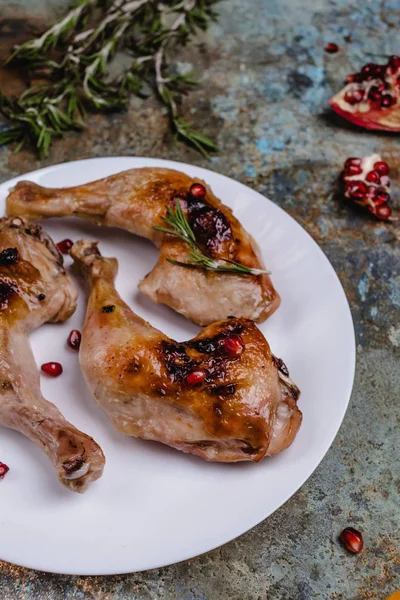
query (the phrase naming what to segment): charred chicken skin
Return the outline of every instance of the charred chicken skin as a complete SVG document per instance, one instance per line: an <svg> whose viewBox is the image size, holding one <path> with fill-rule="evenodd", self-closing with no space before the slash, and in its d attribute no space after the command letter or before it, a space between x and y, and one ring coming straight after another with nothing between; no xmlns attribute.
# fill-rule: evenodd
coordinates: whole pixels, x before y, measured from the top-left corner
<svg viewBox="0 0 400 600"><path fill-rule="evenodd" d="M30 347L28 333L46 322L64 321L75 311L77 293L70 279L63 268L63 259L50 239L38 225L31 225L20 218L2 218L0 224L0 424L18 431L29 438L45 451L55 468L62 484L72 491L83 492L90 483L101 476L104 464L104 457L101 449L92 438L78 430L65 419L56 406L43 398L40 389L39 373Z"/></svg>
<svg viewBox="0 0 400 600"><path fill-rule="evenodd" d="M45 188L28 181L19 182L10 193L7 200L7 215L12 216L24 216L31 219L59 216L79 216L100 225L119 227L150 240L159 248L160 252L157 264L139 285L140 290L155 302L166 304L199 325L206 325L232 315L262 322L279 307L280 298L267 274L236 274L185 268L169 262L166 258L188 263L188 245L177 237L155 230L153 226L162 226L167 207L173 209L178 199L199 245L215 261L235 261L252 269L263 270L264 266L256 243L233 215L231 210L221 203L206 184L181 172L162 168L140 168L126 171L100 180L76 187L55 189Z"/></svg>
<svg viewBox="0 0 400 600"><path fill-rule="evenodd" d="M71 255L84 274L89 284L89 298L80 351L80 363L88 385L94 396L119 431L127 435L162 442L179 450L197 455L209 461L233 462L240 461L258 461L267 455L273 455L285 449L292 443L301 423L302 415L297 406L299 391L291 379L284 363L272 355L267 341L252 321L234 317L222 320L206 327L193 339L184 343L174 341L135 314L121 299L114 286L117 269L117 259L102 257L94 242L79 241L71 248Z"/></svg>

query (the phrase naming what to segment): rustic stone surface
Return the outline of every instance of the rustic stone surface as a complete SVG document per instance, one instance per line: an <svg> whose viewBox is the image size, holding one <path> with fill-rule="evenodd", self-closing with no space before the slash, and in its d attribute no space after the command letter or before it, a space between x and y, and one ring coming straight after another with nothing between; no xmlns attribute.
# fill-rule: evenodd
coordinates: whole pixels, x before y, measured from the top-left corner
<svg viewBox="0 0 400 600"><path fill-rule="evenodd" d="M327 108L327 99L340 88L345 75L358 69L364 63L398 51L399 3L310 0L227 0L220 4L220 20L209 32L179 55L182 68L191 65L201 75L202 86L185 101L181 110L201 129L217 139L221 152L211 160L211 168L246 183L275 201L305 227L330 258L346 290L354 316L359 361L351 404L337 439L316 472L295 496L265 522L232 543L189 562L141 574L110 577L74 577L43 574L0 562L0 599L5 600L156 600L347 600L382 599L400 587L399 520L398 496L400 483L398 452L399 391L400 291L398 229L352 210L333 197L337 178L344 158L379 151L393 166L393 196L400 198L400 149L398 137L359 130L335 117ZM40 162L27 151L14 156L9 148L0 150L0 181L49 164L94 156L137 155L172 159L210 166L198 153L174 142L155 99L133 100L127 113L91 117L86 135L72 134L54 145L49 158ZM63 11L63 0L2 0L0 16L0 56L10 44L27 36ZM336 542L342 527L351 524L364 531L365 551L352 557ZM331 56L322 50L329 40L338 43L341 51ZM9 85L12 78L1 71L0 78Z"/></svg>

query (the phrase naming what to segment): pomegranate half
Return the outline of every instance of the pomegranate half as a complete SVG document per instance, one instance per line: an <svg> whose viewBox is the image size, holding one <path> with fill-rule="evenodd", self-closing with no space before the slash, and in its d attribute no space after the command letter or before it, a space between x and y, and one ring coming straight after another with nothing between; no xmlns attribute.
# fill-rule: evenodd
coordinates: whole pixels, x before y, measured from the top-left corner
<svg viewBox="0 0 400 600"><path fill-rule="evenodd" d="M363 128L375 130L385 130L395 132L400 132L400 57L395 55L390 57L387 64L383 65L369 63L362 67L359 73L348 75L347 80L347 85L329 101L333 110L347 120Z"/></svg>
<svg viewBox="0 0 400 600"><path fill-rule="evenodd" d="M392 217L392 211L388 204L390 200L390 190L389 165L381 159L380 154L373 154L363 158L351 158L347 159L344 165L343 179L344 185L344 194L346 198L368 209L373 215L382 220L397 220Z"/></svg>

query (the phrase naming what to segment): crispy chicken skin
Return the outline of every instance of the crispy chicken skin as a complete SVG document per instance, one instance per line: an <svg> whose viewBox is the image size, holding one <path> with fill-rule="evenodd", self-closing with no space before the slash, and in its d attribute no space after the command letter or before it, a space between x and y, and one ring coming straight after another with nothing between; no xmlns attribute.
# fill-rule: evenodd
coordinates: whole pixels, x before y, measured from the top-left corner
<svg viewBox="0 0 400 600"><path fill-rule="evenodd" d="M184 343L174 341L135 314L121 299L114 287L117 265L116 258L102 258L95 243L82 240L73 245L71 255L84 274L89 284L89 298L80 351L80 363L87 383L94 396L119 431L127 435L159 441L182 451L197 455L207 460L225 462L258 461L267 455L274 455L291 445L301 423L302 415L297 406L299 391L290 378L284 363L272 355L267 341L252 321L242 318L227 318L206 327L193 339Z"/></svg>
<svg viewBox="0 0 400 600"><path fill-rule="evenodd" d="M175 200L178 196L199 244L215 259L230 259L254 269L264 269L259 250L254 240L244 229L229 209L216 198L205 182L200 182L206 187L206 196L198 200L189 194L191 184L201 181L178 171L161 168L141 168L125 171L98 181L75 187L54 189L42 187L29 181L19 182L10 193L7 200L7 214L11 216L23 216L33 219L58 216L79 216L100 225L120 227L152 241L160 250L157 264L139 285L140 290L155 302L166 304L199 325L206 325L231 315L262 322L278 308L280 299L268 275L240 275L188 269L169 263L167 257L183 262L188 261L188 247L186 243L173 236L156 231L153 227L163 225L162 217L166 215L166 206L175 207Z"/></svg>
<svg viewBox="0 0 400 600"><path fill-rule="evenodd" d="M0 224L0 424L18 431L28 437L44 450L56 469L60 482L72 491L83 492L90 483L101 476L104 464L104 457L101 449L92 438L78 430L66 420L55 405L44 399L41 393L39 373L30 347L28 333L46 322L64 321L75 311L77 293L70 279L63 268L63 259L50 239L38 225L31 225L20 218L2 218Z"/></svg>

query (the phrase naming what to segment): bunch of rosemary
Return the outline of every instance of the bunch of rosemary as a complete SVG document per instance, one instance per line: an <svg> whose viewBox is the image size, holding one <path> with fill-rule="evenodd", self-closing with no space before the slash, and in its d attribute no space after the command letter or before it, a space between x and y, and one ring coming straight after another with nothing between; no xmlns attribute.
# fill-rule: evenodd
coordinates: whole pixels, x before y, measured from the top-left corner
<svg viewBox="0 0 400 600"><path fill-rule="evenodd" d="M81 129L86 119L86 109L102 110L119 109L127 105L130 94L143 95L143 86L154 88L162 103L167 107L172 127L177 137L191 144L205 156L218 149L212 140L194 129L178 112L177 101L182 94L186 94L197 82L188 75L175 74L168 64L168 52L174 47L184 46L199 29L205 30L216 17L212 7L219 0L108 0L78 0L64 17L38 37L15 47L7 63L27 70L32 78L42 82L29 88L17 98L7 97L0 92L0 111L12 125L7 129L0 131L0 145L16 141L18 150L27 142L34 145L41 156L46 156L53 139L72 129ZM118 50L129 54L129 65L115 76L110 64Z"/></svg>

